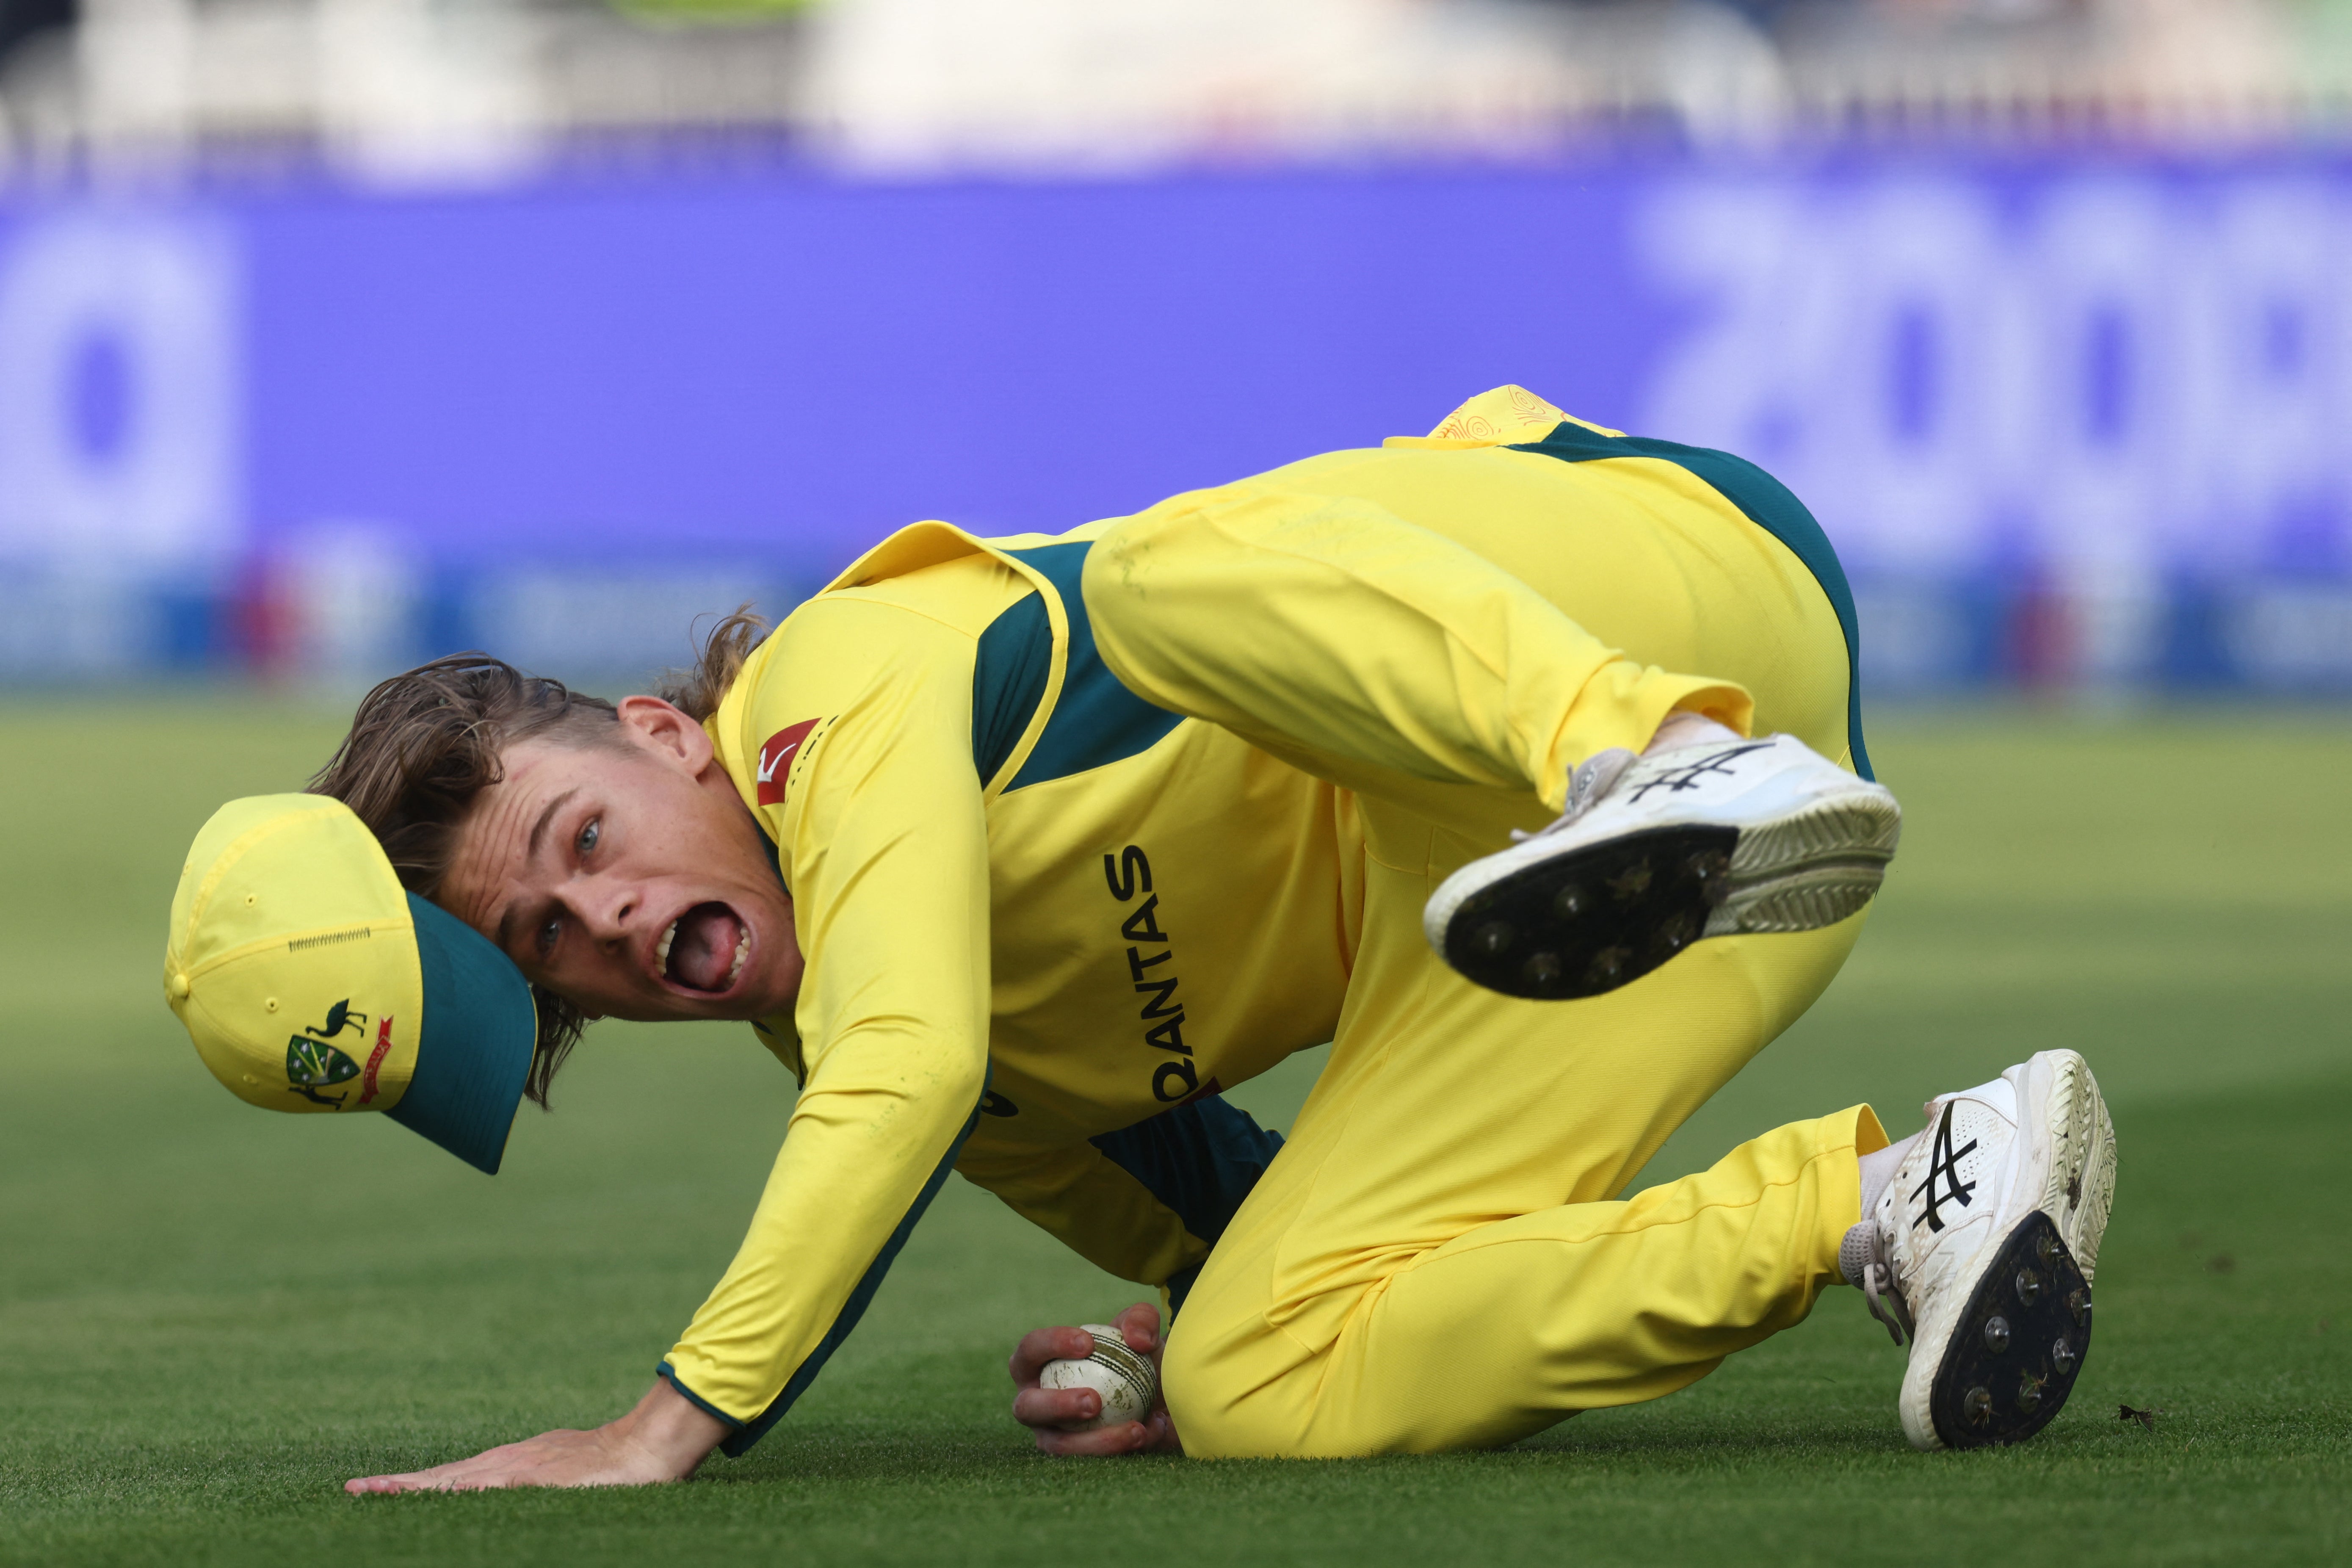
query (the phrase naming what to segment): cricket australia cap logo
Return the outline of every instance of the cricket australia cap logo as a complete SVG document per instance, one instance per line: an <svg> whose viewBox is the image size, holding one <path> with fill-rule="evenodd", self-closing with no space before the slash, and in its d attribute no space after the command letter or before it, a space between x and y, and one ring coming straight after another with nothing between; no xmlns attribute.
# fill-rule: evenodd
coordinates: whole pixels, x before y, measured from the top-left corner
<svg viewBox="0 0 2352 1568"><path fill-rule="evenodd" d="M814 719L796 723L772 735L761 747L757 763L756 782L757 800L761 806L784 803L792 767L798 759L801 749L821 720Z"/></svg>
<svg viewBox="0 0 2352 1568"><path fill-rule="evenodd" d="M348 1029L366 1040L369 1016L352 1011L348 997L331 1005L322 1025L304 1026L302 1033L290 1037L285 1056L289 1091L320 1105L341 1110L351 1091L331 1094L323 1091L363 1076L361 1064L333 1042ZM391 1018L383 1020L378 1045L368 1064L362 1102L373 1098L375 1071L389 1048Z"/></svg>

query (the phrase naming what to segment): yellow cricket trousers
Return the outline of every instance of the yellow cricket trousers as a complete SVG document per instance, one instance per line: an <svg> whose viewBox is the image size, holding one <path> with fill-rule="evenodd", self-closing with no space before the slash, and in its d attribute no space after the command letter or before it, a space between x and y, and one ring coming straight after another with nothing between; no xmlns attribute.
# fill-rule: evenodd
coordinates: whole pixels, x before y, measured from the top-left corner
<svg viewBox="0 0 2352 1568"><path fill-rule="evenodd" d="M1494 447L1426 446L1320 458L1238 486L1181 497L1111 528L1091 552L1082 589L1102 657L1125 684L1155 703L1217 723L1355 794L1365 845L1362 933L1329 1060L1285 1147L1214 1247L1172 1330L1164 1368L1168 1400L1190 1454L1334 1456L1503 1445L1580 1410L1653 1399L1808 1313L1859 1210L1857 1155L1886 1142L1866 1106L1781 1128L1735 1150L1709 1171L1620 1201L1618 1194L1676 1126L1817 998L1851 951L1861 918L1813 933L1713 939L1612 994L1575 1002L1516 1001L1471 985L1436 960L1420 932L1423 901L1451 870L1555 814L1573 764L1608 745L1639 750L1670 710L1702 710L1740 729L1789 731L1832 758L1844 755L1847 671L1843 636L1824 594L1786 548L1674 465L1648 458L1577 464Z"/></svg>

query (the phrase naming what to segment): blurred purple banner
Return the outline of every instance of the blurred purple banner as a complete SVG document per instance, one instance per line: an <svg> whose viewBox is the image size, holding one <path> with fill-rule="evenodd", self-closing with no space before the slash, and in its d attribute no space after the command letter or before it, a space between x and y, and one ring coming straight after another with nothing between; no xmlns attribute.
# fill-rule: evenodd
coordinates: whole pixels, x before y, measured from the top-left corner
<svg viewBox="0 0 2352 1568"><path fill-rule="evenodd" d="M1260 174L1100 184L848 184L788 170L686 176L611 175L453 197L237 190L157 205L18 204L0 226L0 552L22 602L0 637L0 668L75 670L78 626L115 595L165 595L140 662L314 656L356 668L501 635L546 658L593 658L738 590L785 603L895 525L937 516L983 531L1057 530L1315 452L1427 429L1467 395L1517 381L1597 423L1736 450L1776 471L1814 507L1864 589L1865 655L1895 684L2030 679L2332 686L2352 679L2352 164L2318 160L2183 164L1931 163L1912 158L1730 168L1664 162L1577 170Z"/></svg>
<svg viewBox="0 0 2352 1568"><path fill-rule="evenodd" d="M265 538L328 516L395 523L436 553L610 552L657 559L679 548L745 548L830 564L901 522L939 516L986 530L1060 529L1311 453L1429 428L1459 398L1503 380L1528 381L1575 404L1629 413L1675 315L1633 271L1626 241L1637 182L1489 179L1265 179L1141 184L850 188L781 178L721 185L551 191L477 202L397 205L331 200L253 205L237 215L250 279L251 518Z"/></svg>

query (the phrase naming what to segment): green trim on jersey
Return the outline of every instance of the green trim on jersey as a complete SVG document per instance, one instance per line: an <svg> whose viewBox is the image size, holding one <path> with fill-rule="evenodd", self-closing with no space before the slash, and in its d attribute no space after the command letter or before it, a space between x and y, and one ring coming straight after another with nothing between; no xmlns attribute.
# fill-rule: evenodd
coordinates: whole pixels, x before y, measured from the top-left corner
<svg viewBox="0 0 2352 1568"><path fill-rule="evenodd" d="M1050 621L1042 595L1033 589L995 618L978 637L972 687L972 744L975 767L983 788L994 781L1006 763L1043 698L1050 678L1052 647Z"/></svg>
<svg viewBox="0 0 2352 1568"><path fill-rule="evenodd" d="M1007 793L1108 764L1148 750L1181 723L1183 716L1147 703L1122 685L1100 660L1079 585L1089 541L1003 551L1036 569L1053 584L1063 604L1070 635L1062 690L1032 752L1004 788ZM1050 665L1050 627L1042 595L1031 593L1001 614L982 634L973 671L973 760L984 785L1001 770L1042 698Z"/></svg>
<svg viewBox="0 0 2352 1568"><path fill-rule="evenodd" d="M1094 1137L1088 1142L1178 1216L1188 1233L1213 1248L1285 1142L1280 1133L1260 1128L1250 1115L1215 1094L1206 1094L1125 1129ZM1168 1280L1171 1311L1180 1310L1200 1266L1196 1265Z"/></svg>
<svg viewBox="0 0 2352 1568"><path fill-rule="evenodd" d="M1725 452L1644 437L1607 436L1572 421L1562 421L1540 442L1510 445L1509 449L1540 454L1572 462L1637 457L1660 458L1679 465L1714 489L1751 521L1786 546L1811 574L1826 595L1842 627L1849 657L1849 744L1855 771L1864 780L1875 780L1864 742L1859 692L1858 620L1850 586L1826 534L1808 510L1785 486L1751 462Z"/></svg>

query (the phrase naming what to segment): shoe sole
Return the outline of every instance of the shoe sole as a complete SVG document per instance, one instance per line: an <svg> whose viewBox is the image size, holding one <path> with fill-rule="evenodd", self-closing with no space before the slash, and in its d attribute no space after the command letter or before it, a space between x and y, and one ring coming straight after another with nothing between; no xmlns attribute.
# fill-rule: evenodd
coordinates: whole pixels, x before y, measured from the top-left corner
<svg viewBox="0 0 2352 1568"><path fill-rule="evenodd" d="M1439 951L1452 967L1483 987L1523 999L1568 1000L1603 994L1654 971L1696 941L1737 933L1803 931L1832 925L1857 912L1875 895L1900 836L1900 813L1891 795L1817 801L1744 828L1692 823L1647 829L1526 862L1463 895L1445 920Z"/></svg>
<svg viewBox="0 0 2352 1568"><path fill-rule="evenodd" d="M2049 1215L2035 1210L2011 1230L1952 1327L1928 1393L1928 1413L1935 1436L1946 1448L1968 1448L2013 1444L2037 1435L2063 1407L2087 1355L2093 1328L2090 1283Z"/></svg>

